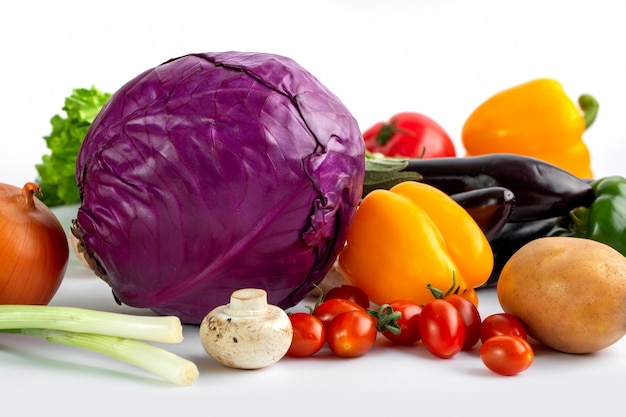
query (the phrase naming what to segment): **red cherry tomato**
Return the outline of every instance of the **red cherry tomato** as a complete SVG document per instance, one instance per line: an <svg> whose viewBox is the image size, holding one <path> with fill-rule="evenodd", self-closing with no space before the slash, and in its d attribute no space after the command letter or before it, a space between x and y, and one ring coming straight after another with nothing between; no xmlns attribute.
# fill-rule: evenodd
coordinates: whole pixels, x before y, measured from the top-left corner
<svg viewBox="0 0 626 417"><path fill-rule="evenodd" d="M524 339L527 339L527 333L523 322L517 317L511 314L505 313L497 313L489 316L484 319L481 325L480 332L480 338L483 343L491 337L499 335L511 335L518 336Z"/></svg>
<svg viewBox="0 0 626 417"><path fill-rule="evenodd" d="M355 357L363 355L373 347L378 333L376 326L376 320L364 310L352 310L340 314L333 318L326 329L327 333L327 342L330 349L334 354L340 357Z"/></svg>
<svg viewBox="0 0 626 417"><path fill-rule="evenodd" d="M326 300L338 298L347 299L354 302L358 304L365 309L369 308L370 304L370 301L366 293L359 287L347 284L346 284L330 289L324 296L324 300Z"/></svg>
<svg viewBox="0 0 626 417"><path fill-rule="evenodd" d="M355 310L366 311L364 308L352 301L340 298L330 299L321 303L315 307L312 314L316 317L326 326L329 324L334 317L341 313Z"/></svg>
<svg viewBox="0 0 626 417"><path fill-rule="evenodd" d="M443 299L454 305L460 313L465 327L465 341L462 350L468 350L475 346L480 339L481 323L481 317L477 308L470 300L460 295L454 293L446 295Z"/></svg>
<svg viewBox="0 0 626 417"><path fill-rule="evenodd" d="M496 335L486 340L482 345L480 351L480 356L484 364L492 371L498 374L506 376L511 376L519 373L527 369L532 363L534 359L534 353L532 348L528 341L518 336L504 335Z"/></svg>
<svg viewBox="0 0 626 417"><path fill-rule="evenodd" d="M319 351L323 347L326 340L326 332L323 323L316 317L309 313L297 312L289 315L293 330L293 335L291 344L286 355L293 357L304 357L311 356Z"/></svg>
<svg viewBox="0 0 626 417"><path fill-rule="evenodd" d="M452 357L462 350L465 340L465 326L460 312L454 305L443 299L435 299L424 306L420 314L419 323L419 329L423 343L430 352L439 357L446 359Z"/></svg>
<svg viewBox="0 0 626 417"><path fill-rule="evenodd" d="M419 317L422 310L422 306L413 302L404 300L397 300L389 303L389 305L393 310L401 313L401 317L397 320L397 324L400 329L400 333L396 334L389 330L385 330L381 334L393 343L400 345L412 345L418 342L421 338L419 327Z"/></svg>
<svg viewBox="0 0 626 417"><path fill-rule="evenodd" d="M420 113L410 112L396 113L387 123L378 123L363 132L363 136L367 150L390 156L417 158L450 157L456 156L453 142L445 130L434 120Z"/></svg>

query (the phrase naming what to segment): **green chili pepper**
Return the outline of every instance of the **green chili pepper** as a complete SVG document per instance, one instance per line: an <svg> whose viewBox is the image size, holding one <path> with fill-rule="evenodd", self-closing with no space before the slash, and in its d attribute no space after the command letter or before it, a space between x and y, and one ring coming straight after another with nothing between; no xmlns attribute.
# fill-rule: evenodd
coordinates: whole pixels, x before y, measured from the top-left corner
<svg viewBox="0 0 626 417"><path fill-rule="evenodd" d="M566 236L587 238L607 244L626 256L626 178L619 176L609 176L595 180L591 184L595 197L590 207L578 207L571 211L568 215L560 217L550 235Z"/></svg>

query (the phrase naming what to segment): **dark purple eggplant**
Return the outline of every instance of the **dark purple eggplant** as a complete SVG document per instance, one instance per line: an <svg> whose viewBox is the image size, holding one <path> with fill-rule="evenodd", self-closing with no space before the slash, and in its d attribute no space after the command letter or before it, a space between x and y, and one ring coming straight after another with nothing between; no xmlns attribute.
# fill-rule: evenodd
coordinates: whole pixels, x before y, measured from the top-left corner
<svg viewBox="0 0 626 417"><path fill-rule="evenodd" d="M402 171L419 173L420 177L419 181L433 186L451 195L473 190L497 186L506 188L512 191L515 197L515 209L511 214L508 222L526 222L564 215L576 207L588 206L594 201L594 193L589 183L554 165L538 159L520 155L499 153L469 157L453 157L409 159Z"/></svg>
<svg viewBox="0 0 626 417"><path fill-rule="evenodd" d="M547 236L555 226L558 217L549 218L526 222L508 223L504 226L498 236L491 240L490 242L494 256L494 267L490 276L484 286L492 286L496 284L503 268L506 263L514 253L527 243L535 239Z"/></svg>
<svg viewBox="0 0 626 417"><path fill-rule="evenodd" d="M454 200L466 210L476 222L483 232L489 241L498 236L510 217L515 205L515 198L512 191L503 187L487 187L483 188L467 191L451 195L452 199Z"/></svg>

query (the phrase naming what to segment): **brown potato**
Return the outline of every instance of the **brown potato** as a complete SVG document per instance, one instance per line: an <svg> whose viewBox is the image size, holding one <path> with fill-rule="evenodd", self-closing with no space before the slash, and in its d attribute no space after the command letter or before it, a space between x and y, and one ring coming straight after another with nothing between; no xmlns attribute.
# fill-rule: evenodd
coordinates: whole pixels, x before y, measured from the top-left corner
<svg viewBox="0 0 626 417"><path fill-rule="evenodd" d="M610 246L588 239L568 237L544 237L530 242L518 250L504 266L497 284L497 295L503 311L518 316L524 323L530 336L550 348L567 353L589 353L608 347L622 338L626 331L626 258Z"/></svg>

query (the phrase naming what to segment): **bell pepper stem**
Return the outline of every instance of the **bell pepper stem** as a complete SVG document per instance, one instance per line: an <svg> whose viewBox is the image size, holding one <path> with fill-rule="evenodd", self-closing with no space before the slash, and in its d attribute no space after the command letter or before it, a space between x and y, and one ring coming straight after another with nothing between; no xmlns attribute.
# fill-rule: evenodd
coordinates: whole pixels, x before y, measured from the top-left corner
<svg viewBox="0 0 626 417"><path fill-rule="evenodd" d="M598 113L599 107L599 103L592 95L588 94L582 94L578 99L579 105L584 114L585 126L587 130L591 126L596 118Z"/></svg>

